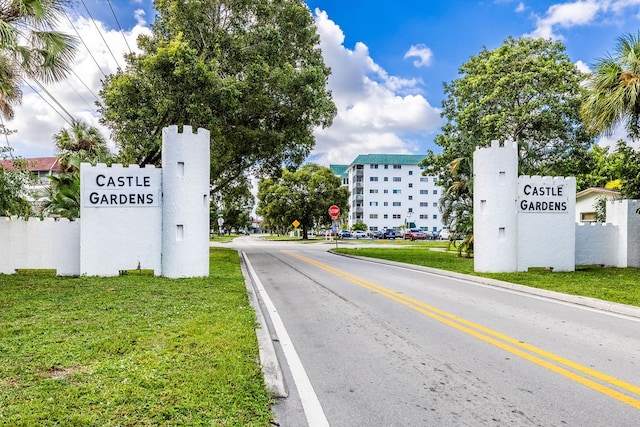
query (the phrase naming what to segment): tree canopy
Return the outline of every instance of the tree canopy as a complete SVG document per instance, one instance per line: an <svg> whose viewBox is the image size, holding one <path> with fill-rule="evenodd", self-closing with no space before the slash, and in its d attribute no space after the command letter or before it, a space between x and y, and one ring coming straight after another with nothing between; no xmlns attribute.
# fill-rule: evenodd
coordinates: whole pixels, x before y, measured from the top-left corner
<svg viewBox="0 0 640 427"><path fill-rule="evenodd" d="M331 220L328 214L328 209L332 204L342 207L342 215L346 215L348 211L349 190L341 185L341 179L335 175L331 169L314 164L308 164L295 171L283 170L280 178L266 178L260 181L258 191L258 204L257 213L263 217L265 222L275 228L287 229L296 220L300 222L303 233L303 240L308 238L307 232L312 226L330 224Z"/></svg>
<svg viewBox="0 0 640 427"><path fill-rule="evenodd" d="M160 160L161 129L169 125L187 125L209 129L211 136L211 162L212 192L219 191L249 171L259 174L275 174L284 166L297 166L307 157L315 143L312 132L317 127L330 125L336 110L326 86L330 71L324 64L319 47L319 40L310 10L301 0L208 0L189 2L174 0L159 0L155 2L158 13L150 36L140 36L138 43L143 53L128 55L126 69L106 78L101 92L103 123L109 127L120 150L121 161L142 164L149 163L158 164Z"/></svg>
<svg viewBox="0 0 640 427"><path fill-rule="evenodd" d="M0 216L8 216L29 217L32 213L31 205L27 198L28 194L27 187L34 183L34 179L28 170L26 159L10 159L9 164L0 165ZM6 150L0 150L0 160L7 160Z"/></svg>
<svg viewBox="0 0 640 427"><path fill-rule="evenodd" d="M473 152L477 146L487 146L493 140L518 142L521 174L561 175L588 151L593 139L585 129L579 115L579 108L585 92L580 84L584 76L570 60L561 43L548 40L524 38L520 39L509 38L495 50L483 49L459 68L460 77L450 83L444 83L445 96L442 115L447 121L434 141L442 148L442 153L427 152L425 175L438 175L440 185L446 188L440 203L443 207L443 220L452 232L470 233L472 228Z"/></svg>

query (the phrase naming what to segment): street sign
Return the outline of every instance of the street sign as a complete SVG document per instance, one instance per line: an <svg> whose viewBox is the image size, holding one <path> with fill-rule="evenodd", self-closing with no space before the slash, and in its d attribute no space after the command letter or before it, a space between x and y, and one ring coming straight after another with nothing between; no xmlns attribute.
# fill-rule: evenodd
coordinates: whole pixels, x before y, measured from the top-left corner
<svg viewBox="0 0 640 427"><path fill-rule="evenodd" d="M333 205L329 207L328 212L328 213L331 217L335 219L336 218L340 215L340 208L338 207L339 206Z"/></svg>
<svg viewBox="0 0 640 427"><path fill-rule="evenodd" d="M294 220L292 223L292 225L296 228L298 228L300 224L301 223L297 220Z"/></svg>

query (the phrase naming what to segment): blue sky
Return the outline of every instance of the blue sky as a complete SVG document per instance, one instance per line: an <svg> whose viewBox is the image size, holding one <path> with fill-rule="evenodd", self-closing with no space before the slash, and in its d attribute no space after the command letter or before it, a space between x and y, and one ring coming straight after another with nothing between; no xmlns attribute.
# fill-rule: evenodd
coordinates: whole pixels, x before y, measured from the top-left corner
<svg viewBox="0 0 640 427"><path fill-rule="evenodd" d="M317 146L309 160L322 164L349 163L359 154L378 153L399 153L424 154L428 148L437 150L432 141L442 125L439 110L444 95L442 83L456 79L458 67L483 48L496 49L508 36L553 38L564 43L571 60L585 72L595 61L613 50L619 36L640 31L640 0L521 1L503 0L468 1L452 0L442 2L421 0L392 2L376 0L306 0L316 21L325 61L334 71L328 83L339 111L332 128L316 131ZM148 29L154 14L151 1L146 0L131 2L112 0L111 5L125 33L120 33L109 3L102 0L84 0L95 22L87 19L88 15L82 3L70 16L73 28L65 18L61 23L68 33L78 31L87 45L79 55L75 69L79 78L72 76L69 82L49 89L55 98L72 115L98 126L95 108L91 107L105 73L113 72L126 49L125 37L130 47L135 48L135 37ZM25 101L8 127L19 131L10 136L8 143L23 157L53 154L52 135L66 125L60 114L29 88L25 88ZM100 34L94 29L97 24L101 29Z"/></svg>

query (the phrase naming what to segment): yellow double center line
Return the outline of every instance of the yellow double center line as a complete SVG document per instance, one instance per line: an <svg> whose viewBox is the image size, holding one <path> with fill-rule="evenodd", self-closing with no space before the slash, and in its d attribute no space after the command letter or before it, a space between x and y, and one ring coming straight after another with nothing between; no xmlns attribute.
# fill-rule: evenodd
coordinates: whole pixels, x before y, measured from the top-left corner
<svg viewBox="0 0 640 427"><path fill-rule="evenodd" d="M640 397L640 387L623 381L577 363L469 321L447 312L348 273L334 268L304 256L288 251L282 252L321 269L403 305L411 309L458 330L538 365L640 410L640 399L619 391L620 389Z"/></svg>

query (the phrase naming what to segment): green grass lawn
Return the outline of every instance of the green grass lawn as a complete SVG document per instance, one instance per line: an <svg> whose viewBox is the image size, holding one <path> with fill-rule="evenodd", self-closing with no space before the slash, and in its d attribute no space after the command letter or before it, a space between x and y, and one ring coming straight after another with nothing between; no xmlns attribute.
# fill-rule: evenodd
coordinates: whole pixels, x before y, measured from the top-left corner
<svg viewBox="0 0 640 427"><path fill-rule="evenodd" d="M255 314L249 303L236 250L217 248L211 251L211 275L207 278L175 280L136 274L110 278L83 277L65 278L41 274L0 275L0 425L15 426L117 426L198 425L234 426L268 426L271 419L271 396L266 390L258 358Z"/></svg>
<svg viewBox="0 0 640 427"><path fill-rule="evenodd" d="M386 248L376 248L372 247L352 248L341 247L333 251L341 253L389 260L491 278L513 283L575 295L590 297L629 305L640 306L640 269L634 268L624 268L578 267L575 272L553 272L542 269L532 269L528 272L514 273L474 273L473 268L473 259L458 257L456 253L432 250L432 245L428 244L421 246Z"/></svg>

